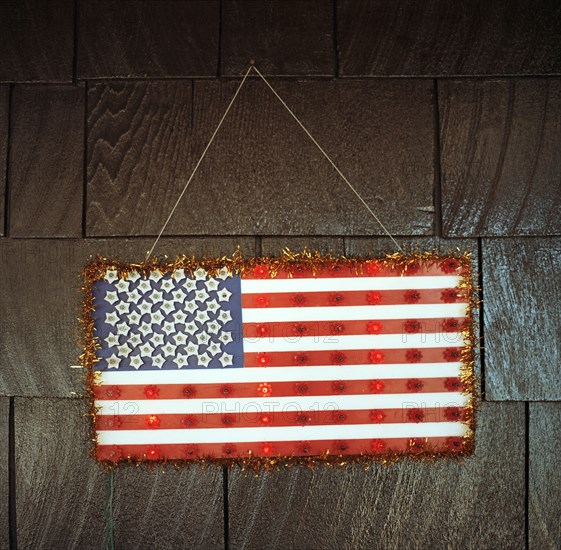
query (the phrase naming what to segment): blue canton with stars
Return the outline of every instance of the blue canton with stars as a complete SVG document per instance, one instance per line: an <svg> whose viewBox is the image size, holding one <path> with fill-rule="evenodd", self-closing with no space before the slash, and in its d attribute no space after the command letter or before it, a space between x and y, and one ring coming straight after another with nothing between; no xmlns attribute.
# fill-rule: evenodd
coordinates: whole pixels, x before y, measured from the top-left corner
<svg viewBox="0 0 561 550"><path fill-rule="evenodd" d="M101 347L97 352L96 370L146 370L243 367L243 347L241 335L242 319L240 278L230 274L224 269L212 278L200 268L191 276L182 270L163 275L155 270L145 277L133 271L125 278L119 278L116 271L108 270L104 279L93 284L95 334Z"/></svg>

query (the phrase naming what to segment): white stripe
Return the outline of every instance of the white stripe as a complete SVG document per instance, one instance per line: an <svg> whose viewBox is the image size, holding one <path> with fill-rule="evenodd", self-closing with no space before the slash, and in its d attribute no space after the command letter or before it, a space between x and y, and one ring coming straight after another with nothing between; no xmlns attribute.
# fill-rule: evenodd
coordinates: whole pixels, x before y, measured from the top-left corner
<svg viewBox="0 0 561 550"><path fill-rule="evenodd" d="M349 410L422 407L464 406L470 397L457 392L433 393L381 394L349 395L268 397L215 399L165 399L97 400L94 404L100 408L99 414L106 415L186 414L216 414L230 412L244 414L250 414L258 412L280 412L307 410Z"/></svg>
<svg viewBox="0 0 561 550"><path fill-rule="evenodd" d="M368 335L289 337L281 338L252 338L244 339L244 353L300 351L347 350L390 349L421 348L433 348L463 345L463 334L457 333L431 333Z"/></svg>
<svg viewBox="0 0 561 550"><path fill-rule="evenodd" d="M108 385L216 384L254 382L338 380L343 379L349 380L407 378L430 378L453 377L458 376L462 364L458 362L434 363L375 365L318 366L310 367L288 367L203 369L132 371L105 371L99 373L101 384Z"/></svg>
<svg viewBox="0 0 561 550"><path fill-rule="evenodd" d="M241 279L241 294L254 293L301 292L351 291L426 289L439 289L454 288L460 284L460 276L407 276L405 277L351 277L317 278L261 279Z"/></svg>
<svg viewBox="0 0 561 550"><path fill-rule="evenodd" d="M468 431L466 425L458 422L433 422L425 423L367 424L278 427L195 429L145 430L117 430L97 432L98 444L103 445L154 444L225 443L263 442L315 440L344 440L382 438L416 438L454 436L461 437Z"/></svg>
<svg viewBox="0 0 561 550"><path fill-rule="evenodd" d="M424 304L402 305L354 306L311 307L261 308L243 308L243 323L271 322L322 321L375 320L400 319L424 319L446 317L466 317L467 303L454 303L452 304Z"/></svg>

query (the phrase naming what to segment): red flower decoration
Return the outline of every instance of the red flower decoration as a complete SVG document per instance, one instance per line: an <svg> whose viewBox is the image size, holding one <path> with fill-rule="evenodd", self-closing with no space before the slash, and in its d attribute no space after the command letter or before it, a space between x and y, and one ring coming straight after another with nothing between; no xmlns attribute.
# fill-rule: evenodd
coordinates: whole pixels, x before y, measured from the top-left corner
<svg viewBox="0 0 561 550"><path fill-rule="evenodd" d="M367 332L370 334L377 334L381 333L382 329L382 325L380 322L376 321L370 321L367 326Z"/></svg>
<svg viewBox="0 0 561 550"><path fill-rule="evenodd" d="M297 264L294 268L293 274L297 277L302 277L306 275L308 270L307 271L307 267L303 264Z"/></svg>
<svg viewBox="0 0 561 550"><path fill-rule="evenodd" d="M312 446L310 442L308 441L301 441L303 442L299 442L297 447L299 451L300 452L304 454L310 454L312 451Z"/></svg>
<svg viewBox="0 0 561 550"><path fill-rule="evenodd" d="M269 298L268 296L264 294L260 294L255 297L255 305L258 307L268 307L269 303Z"/></svg>
<svg viewBox="0 0 561 550"><path fill-rule="evenodd" d="M422 380L418 379L411 379L407 381L407 390L411 392L418 392L422 390L424 386L424 384Z"/></svg>
<svg viewBox="0 0 561 550"><path fill-rule="evenodd" d="M222 416L221 421L222 424L227 427L231 427L236 421L235 416L231 414L226 414Z"/></svg>
<svg viewBox="0 0 561 550"><path fill-rule="evenodd" d="M415 261L412 262L406 265L405 270L405 274L408 275L412 275L417 274L421 267L419 262L415 260Z"/></svg>
<svg viewBox="0 0 561 550"><path fill-rule="evenodd" d="M336 351L331 354L331 360L332 364L341 364L345 363L346 359L346 355L340 351Z"/></svg>
<svg viewBox="0 0 561 550"><path fill-rule="evenodd" d="M404 324L404 328L405 332L410 333L419 333L422 327L422 323L420 321L416 320L407 320Z"/></svg>
<svg viewBox="0 0 561 550"><path fill-rule="evenodd" d="M155 399L159 397L159 388L155 385L148 385L144 387L144 393L147 399Z"/></svg>
<svg viewBox="0 0 561 550"><path fill-rule="evenodd" d="M309 358L307 354L303 353L299 353L294 356L294 363L298 365L306 364L308 362Z"/></svg>
<svg viewBox="0 0 561 550"><path fill-rule="evenodd" d="M426 447L426 442L424 439L418 438L411 438L409 441L409 450L414 453L419 453L424 451Z"/></svg>
<svg viewBox="0 0 561 550"><path fill-rule="evenodd" d="M118 416L112 416L114 417L110 417L106 418L105 423L105 427L108 428L118 429L122 425L122 421L120 417Z"/></svg>
<svg viewBox="0 0 561 550"><path fill-rule="evenodd" d="M410 363L416 363L421 361L423 357L423 356L422 352L418 349L411 349L406 351L406 361Z"/></svg>
<svg viewBox="0 0 561 550"><path fill-rule="evenodd" d="M266 383L260 383L257 390L260 397L267 397L271 395L272 395L272 387L270 384Z"/></svg>
<svg viewBox="0 0 561 550"><path fill-rule="evenodd" d="M459 296L458 295L458 289L452 288L448 288L450 289L446 289L441 292L441 300L446 303L455 303L457 300Z"/></svg>
<svg viewBox="0 0 561 550"><path fill-rule="evenodd" d="M270 331L269 325L263 324L258 324L256 328L256 332L259 337L266 337L269 335Z"/></svg>
<svg viewBox="0 0 561 550"><path fill-rule="evenodd" d="M383 362L385 358L385 356L383 352L378 350L372 350L369 354L369 359L371 363L373 363L378 364Z"/></svg>
<svg viewBox="0 0 561 550"><path fill-rule="evenodd" d="M261 264L254 266L253 273L254 277L259 278L267 278L269 275L269 269L268 265Z"/></svg>
<svg viewBox="0 0 561 550"><path fill-rule="evenodd" d="M382 423L386 416L383 410L371 410L370 413L370 418L373 423Z"/></svg>
<svg viewBox="0 0 561 550"><path fill-rule="evenodd" d="M191 385L187 385L183 387L182 391L182 395L186 398L191 398L195 397L197 392L195 387Z"/></svg>
<svg viewBox="0 0 561 550"><path fill-rule="evenodd" d="M105 390L105 396L111 399L117 399L121 396L121 391L119 387L115 386L108 386Z"/></svg>
<svg viewBox="0 0 561 550"><path fill-rule="evenodd" d="M418 423L422 422L425 418L425 413L422 409L418 408L413 408L408 410L407 415L409 421L413 422Z"/></svg>
<svg viewBox="0 0 561 550"><path fill-rule="evenodd" d="M147 459L152 460L157 460L161 458L162 454L160 448L157 446L151 446L147 448L145 455Z"/></svg>
<svg viewBox="0 0 561 550"><path fill-rule="evenodd" d="M226 384L221 386L219 391L220 395L227 397L228 397L234 393L234 389L232 385Z"/></svg>
<svg viewBox="0 0 561 550"><path fill-rule="evenodd" d="M454 258L448 258L441 262L440 265L441 270L446 273L449 274L456 272L457 270L460 266L460 262Z"/></svg>
<svg viewBox="0 0 561 550"><path fill-rule="evenodd" d="M367 294L367 300L368 304L373 305L377 305L381 303L382 299L382 295L380 292L376 291L372 291Z"/></svg>
<svg viewBox="0 0 561 550"><path fill-rule="evenodd" d="M371 443L371 447L373 452L376 453L380 453L386 450L387 446L386 442L384 440L380 439L373 439Z"/></svg>
<svg viewBox="0 0 561 550"><path fill-rule="evenodd" d="M309 387L307 383L303 382L299 382L294 385L294 390L296 394L300 395L304 395L308 393L309 389Z"/></svg>
<svg viewBox="0 0 561 550"><path fill-rule="evenodd" d="M296 417L296 422L301 425L305 425L311 423L312 419L312 418L309 414L303 413L298 413Z"/></svg>
<svg viewBox="0 0 561 550"><path fill-rule="evenodd" d="M343 323L337 322L336 323L332 323L330 326L330 333L333 335L340 334L344 332L345 330L345 326Z"/></svg>
<svg viewBox="0 0 561 550"><path fill-rule="evenodd" d="M292 297L292 301L294 305L299 306L303 306L306 302L306 297L304 294L298 293L300 294L296 294Z"/></svg>
<svg viewBox="0 0 561 550"><path fill-rule="evenodd" d="M345 423L347 419L347 415L344 412L340 411L334 411L332 414L332 418L334 423L338 423L340 424Z"/></svg>
<svg viewBox="0 0 561 550"><path fill-rule="evenodd" d="M342 453L348 450L349 446L347 442L343 440L339 440L334 442L334 447L336 452Z"/></svg>
<svg viewBox="0 0 561 550"><path fill-rule="evenodd" d="M161 424L159 417L155 415L150 415L146 417L145 421L145 425L150 429L156 429L160 427L160 422Z"/></svg>
<svg viewBox="0 0 561 550"><path fill-rule="evenodd" d="M266 366L270 364L270 358L268 354L264 353L258 353L257 357L257 361L258 365L262 367Z"/></svg>
<svg viewBox="0 0 561 550"><path fill-rule="evenodd" d="M462 329L463 327L463 322L453 318L449 318L451 319L445 319L442 324L443 331L446 332L456 332Z"/></svg>
<svg viewBox="0 0 561 550"><path fill-rule="evenodd" d="M266 455L270 455L274 453L275 449L273 444L271 443L263 443L261 446L261 450L262 454Z"/></svg>
<svg viewBox="0 0 561 550"><path fill-rule="evenodd" d="M304 336L308 333L309 329L310 328L306 325L301 323L299 323L292 326L292 331L294 335L299 336Z"/></svg>
<svg viewBox="0 0 561 550"><path fill-rule="evenodd" d="M335 306L340 305L344 303L345 299L344 295L341 293L334 293L330 295L329 300L330 303Z"/></svg>
<svg viewBox="0 0 561 550"><path fill-rule="evenodd" d="M448 437L446 440L446 445L448 449L454 451L458 451L462 450L464 443L462 438L460 437Z"/></svg>
<svg viewBox="0 0 561 550"><path fill-rule="evenodd" d="M445 387L450 391L462 391L464 388L462 381L458 378L446 378L444 382Z"/></svg>
<svg viewBox="0 0 561 550"><path fill-rule="evenodd" d="M338 394L345 392L346 388L346 386L345 382L341 381L334 381L332 384L332 391L335 393L340 393Z"/></svg>
<svg viewBox="0 0 561 550"><path fill-rule="evenodd" d="M114 462L118 462L123 456L123 452L121 448L117 446L113 445L108 447L98 447L98 452L97 457L101 460L108 460Z"/></svg>
<svg viewBox="0 0 561 550"><path fill-rule="evenodd" d="M199 448L197 445L193 444L188 444L184 449L184 454L189 460L189 458L193 458L197 456L199 452Z"/></svg>
<svg viewBox="0 0 561 550"><path fill-rule="evenodd" d="M383 392L385 387L385 383L383 381L379 380L372 380L370 383L370 389L371 393L379 393Z"/></svg>
<svg viewBox="0 0 561 550"><path fill-rule="evenodd" d="M270 414L266 413L264 414L262 414L260 418L260 423L263 425L270 425L272 421L272 418Z"/></svg>
<svg viewBox="0 0 561 550"><path fill-rule="evenodd" d="M369 275L376 275L381 272L381 267L377 262L373 261L369 261L367 262L366 263L366 270Z"/></svg>
<svg viewBox="0 0 561 550"><path fill-rule="evenodd" d="M335 276L339 276L343 274L343 270L344 266L340 264L335 263L331 265L332 275Z"/></svg>
<svg viewBox="0 0 561 550"><path fill-rule="evenodd" d="M222 449L222 453L227 456L235 455L237 450L236 445L229 443L228 443L223 445Z"/></svg>
<svg viewBox="0 0 561 550"><path fill-rule="evenodd" d="M194 428L198 424L198 420L196 416L194 415L186 415L182 420L182 425L186 428Z"/></svg>
<svg viewBox="0 0 561 550"><path fill-rule="evenodd" d="M418 303L421 299L421 295L420 291L416 290L409 290L405 292L404 297L405 301L410 304Z"/></svg>
<svg viewBox="0 0 561 550"><path fill-rule="evenodd" d="M444 359L449 362L455 362L460 361L461 355L461 350L457 348L446 348L443 353Z"/></svg>
<svg viewBox="0 0 561 550"><path fill-rule="evenodd" d="M447 407L445 410L445 416L447 420L452 421L462 421L464 418L464 414L462 409L458 407Z"/></svg>

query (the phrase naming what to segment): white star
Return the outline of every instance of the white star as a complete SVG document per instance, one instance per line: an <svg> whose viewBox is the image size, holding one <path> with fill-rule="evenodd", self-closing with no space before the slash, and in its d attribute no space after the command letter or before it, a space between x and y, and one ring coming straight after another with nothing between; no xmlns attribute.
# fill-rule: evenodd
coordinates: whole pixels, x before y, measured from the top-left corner
<svg viewBox="0 0 561 550"><path fill-rule="evenodd" d="M219 284L217 280L212 278L211 278L206 281L206 285L207 289L213 291L217 289Z"/></svg>
<svg viewBox="0 0 561 550"><path fill-rule="evenodd" d="M191 322L192 323L187 324L185 328L186 332L190 334L194 334L198 329L198 328L195 324Z"/></svg>
<svg viewBox="0 0 561 550"><path fill-rule="evenodd" d="M197 309L197 307L193 301L190 301L186 303L184 307L192 313Z"/></svg>
<svg viewBox="0 0 561 550"><path fill-rule="evenodd" d="M198 344L202 344L206 345L209 342L210 338L208 334L204 332L197 334L196 337Z"/></svg>
<svg viewBox="0 0 561 550"><path fill-rule="evenodd" d="M186 287L188 291L191 291L196 289L196 284L194 280L192 279L187 279L185 282L185 289Z"/></svg>
<svg viewBox="0 0 561 550"><path fill-rule="evenodd" d="M178 333L172 336L176 344L180 345L182 344L186 344L187 340L187 338L184 334L180 333Z"/></svg>
<svg viewBox="0 0 561 550"><path fill-rule="evenodd" d="M203 280L205 279L207 275L206 271L201 268L198 268L194 273L195 279L198 280Z"/></svg>
<svg viewBox="0 0 561 550"><path fill-rule="evenodd" d="M107 343L109 347L116 346L119 344L118 337L116 334L112 333L105 338L105 342Z"/></svg>
<svg viewBox="0 0 561 550"><path fill-rule="evenodd" d="M196 301L204 303L210 296L209 295L203 288L202 290L198 290L196 293Z"/></svg>
<svg viewBox="0 0 561 550"><path fill-rule="evenodd" d="M185 278L185 270L183 269L177 269L173 271L172 276L175 280L181 280Z"/></svg>
<svg viewBox="0 0 561 550"><path fill-rule="evenodd" d="M220 364L221 362L222 367L231 366L233 365L233 355L225 353L219 358Z"/></svg>
<svg viewBox="0 0 561 550"><path fill-rule="evenodd" d="M230 274L227 268L226 267L222 267L216 277L223 280L227 278Z"/></svg>
<svg viewBox="0 0 561 550"><path fill-rule="evenodd" d="M143 292L147 292L151 290L152 287L149 281L147 280L142 280L138 285L138 289Z"/></svg>
<svg viewBox="0 0 561 550"><path fill-rule="evenodd" d="M117 272L116 270L107 270L104 278L107 282L111 283L116 280L117 280L118 277Z"/></svg>
<svg viewBox="0 0 561 550"><path fill-rule="evenodd" d="M105 301L112 305L113 304L119 300L118 296L116 291L108 291L107 293L106 291Z"/></svg>
<svg viewBox="0 0 561 550"><path fill-rule="evenodd" d="M217 354L221 351L221 346L215 343L211 343L206 350L209 355L214 356Z"/></svg>
<svg viewBox="0 0 561 550"><path fill-rule="evenodd" d="M149 341L156 347L163 345L164 345L164 339L163 335L156 333L154 333Z"/></svg>
<svg viewBox="0 0 561 550"><path fill-rule="evenodd" d="M224 288L218 293L219 301L229 301L232 294L227 288Z"/></svg>
<svg viewBox="0 0 561 550"><path fill-rule="evenodd" d="M118 283L116 284L116 288L121 292L128 292L130 284L129 282L123 279L120 279Z"/></svg>
<svg viewBox="0 0 561 550"><path fill-rule="evenodd" d="M222 332L219 337L220 340L223 344L227 344L233 341L233 338L231 332Z"/></svg>
<svg viewBox="0 0 561 550"><path fill-rule="evenodd" d="M215 300L211 300L206 303L207 309L213 312L217 311L219 308L220 307L217 301Z"/></svg>
<svg viewBox="0 0 561 550"><path fill-rule="evenodd" d="M158 325L163 321L164 317L157 311L156 312L151 314L151 322Z"/></svg>
<svg viewBox="0 0 561 550"><path fill-rule="evenodd" d="M119 317L113 312L111 312L106 314L106 323L112 325L114 327L119 320Z"/></svg>
<svg viewBox="0 0 561 550"><path fill-rule="evenodd" d="M156 270L151 272L149 278L153 281L159 281L162 277L163 275L158 271Z"/></svg>
<svg viewBox="0 0 561 550"><path fill-rule="evenodd" d="M132 334L129 338L128 343L129 343L135 347L140 345L142 342L141 338L140 337L138 334Z"/></svg>
<svg viewBox="0 0 561 550"><path fill-rule="evenodd" d="M163 296L162 292L155 290L147 297L154 303L162 302Z"/></svg>
<svg viewBox="0 0 561 550"><path fill-rule="evenodd" d="M143 314L150 313L151 313L152 304L151 304L147 302L143 302L138 306L141 311Z"/></svg>
<svg viewBox="0 0 561 550"><path fill-rule="evenodd" d="M188 351L189 356L198 356L199 346L193 343L190 343L186 348L187 353Z"/></svg>
<svg viewBox="0 0 561 550"><path fill-rule="evenodd" d="M209 316L207 312L205 311L198 311L196 315L196 320L201 323L204 323L209 320Z"/></svg>
<svg viewBox="0 0 561 550"><path fill-rule="evenodd" d="M120 364L121 360L117 355L113 354L113 355L108 358L107 357L107 362L108 368L118 368L119 364Z"/></svg>
<svg viewBox="0 0 561 550"><path fill-rule="evenodd" d="M183 290L179 289L177 289L172 293L174 301L182 303L185 299L187 295Z"/></svg>
<svg viewBox="0 0 561 550"><path fill-rule="evenodd" d="M141 296L141 295L136 289L131 292L128 293L128 302L132 303L136 303L140 300Z"/></svg>
<svg viewBox="0 0 561 550"><path fill-rule="evenodd" d="M140 316L137 312L133 312L127 315L127 316L131 324L139 324L140 320Z"/></svg>
<svg viewBox="0 0 561 550"><path fill-rule="evenodd" d="M199 364L205 367L207 367L209 363L211 358L205 353L206 354L199 355L197 360Z"/></svg>
<svg viewBox="0 0 561 550"><path fill-rule="evenodd" d="M142 336L148 336L146 335L152 332L152 328L151 325L145 322L145 323L142 324L138 330L144 335Z"/></svg>
<svg viewBox="0 0 561 550"><path fill-rule="evenodd" d="M132 271L127 274L127 279L132 282L133 282L137 281L140 277L139 273L136 271Z"/></svg>
<svg viewBox="0 0 561 550"><path fill-rule="evenodd" d="M125 343L125 344L118 347L118 351L119 355L125 358L129 356L132 350L128 345L128 344Z"/></svg>
<svg viewBox="0 0 561 550"><path fill-rule="evenodd" d="M187 316L181 311L176 311L172 316L175 322L180 324L184 324L186 320Z"/></svg>
<svg viewBox="0 0 561 550"><path fill-rule="evenodd" d="M220 312L219 319L224 323L226 323L232 320L232 316L230 311L224 310Z"/></svg>
<svg viewBox="0 0 561 550"><path fill-rule="evenodd" d="M120 303L116 305L116 308L119 312L122 315L126 313L129 313L130 309L130 304L125 302L120 302Z"/></svg>
<svg viewBox="0 0 561 550"><path fill-rule="evenodd" d="M170 302L169 301L165 301L161 307L161 311L162 309L165 313L167 315L173 311L175 310L175 306Z"/></svg>
<svg viewBox="0 0 561 550"><path fill-rule="evenodd" d="M141 355L144 357L150 357L155 349L148 343L144 343L140 348Z"/></svg>
<svg viewBox="0 0 561 550"><path fill-rule="evenodd" d="M138 356L133 356L130 360L130 365L135 368L137 369L141 367L143 363L143 362L140 356L136 355Z"/></svg>
<svg viewBox="0 0 561 550"><path fill-rule="evenodd" d="M152 364L161 369L164 363L165 363L165 359L160 355L157 356L152 358Z"/></svg>
<svg viewBox="0 0 561 550"><path fill-rule="evenodd" d="M169 357L174 355L176 351L177 347L177 346L170 343L167 343L162 349L162 350L166 357Z"/></svg>
<svg viewBox="0 0 561 550"><path fill-rule="evenodd" d="M174 282L170 279L164 279L166 280L162 281L161 286L162 289L168 292L170 292L173 290L174 286Z"/></svg>
<svg viewBox="0 0 561 550"><path fill-rule="evenodd" d="M220 325L216 322L214 321L210 321L212 322L205 324L205 329L208 333L213 334L217 334L220 329Z"/></svg>
<svg viewBox="0 0 561 550"><path fill-rule="evenodd" d="M129 325L128 325L125 323L121 323L116 326L117 330L117 333L120 335L126 335L129 333L130 329Z"/></svg>
<svg viewBox="0 0 561 550"><path fill-rule="evenodd" d="M187 365L188 363L188 356L184 355L177 355L179 356L175 357L172 361L176 364L178 368L180 368Z"/></svg>
<svg viewBox="0 0 561 550"><path fill-rule="evenodd" d="M165 322L162 330L168 335L169 335L176 332L175 324L171 322Z"/></svg>

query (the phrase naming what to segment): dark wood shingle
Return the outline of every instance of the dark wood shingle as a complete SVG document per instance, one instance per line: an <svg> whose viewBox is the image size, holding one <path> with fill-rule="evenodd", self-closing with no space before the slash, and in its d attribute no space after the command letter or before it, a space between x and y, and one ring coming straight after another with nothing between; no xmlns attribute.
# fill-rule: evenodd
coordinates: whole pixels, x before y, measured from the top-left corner
<svg viewBox="0 0 561 550"><path fill-rule="evenodd" d="M0 547L8 549L10 545L9 542L9 415L10 399L6 397L0 397Z"/></svg>
<svg viewBox="0 0 561 550"><path fill-rule="evenodd" d="M5 222L5 209L6 169L9 133L9 112L10 90L9 86L0 86L0 236L4 236Z"/></svg>

